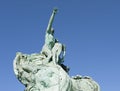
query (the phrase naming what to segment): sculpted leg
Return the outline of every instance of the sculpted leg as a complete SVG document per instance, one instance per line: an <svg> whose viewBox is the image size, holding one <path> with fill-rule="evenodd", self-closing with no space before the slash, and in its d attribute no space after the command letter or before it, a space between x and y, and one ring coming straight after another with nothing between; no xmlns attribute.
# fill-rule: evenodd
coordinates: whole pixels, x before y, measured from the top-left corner
<svg viewBox="0 0 120 91"><path fill-rule="evenodd" d="M60 59L60 55L62 51L62 44L58 43L55 43L55 44L52 50L53 57L52 58L54 63L56 64L57 63L58 64L60 60L59 57Z"/></svg>

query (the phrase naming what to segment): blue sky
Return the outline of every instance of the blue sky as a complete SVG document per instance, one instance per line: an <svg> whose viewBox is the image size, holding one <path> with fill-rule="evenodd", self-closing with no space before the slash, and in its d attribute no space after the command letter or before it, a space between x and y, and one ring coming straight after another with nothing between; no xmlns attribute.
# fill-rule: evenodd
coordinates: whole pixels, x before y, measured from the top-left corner
<svg viewBox="0 0 120 91"><path fill-rule="evenodd" d="M29 54L34 53L38 53L41 49L44 43L44 37L49 18L54 7L57 7L59 10L55 18L53 26L55 30L55 36L58 40L66 45L67 49L66 53L65 64L69 66L71 70L70 71L70 76L76 75L78 74L83 75L87 75L91 76L94 80L98 82L101 88L101 91L120 91L120 47L120 0L0 0L0 57L0 74L1 72L0 81L1 91L23 91L24 87L16 78L13 71L13 59L15 58L16 52L21 52Z"/></svg>

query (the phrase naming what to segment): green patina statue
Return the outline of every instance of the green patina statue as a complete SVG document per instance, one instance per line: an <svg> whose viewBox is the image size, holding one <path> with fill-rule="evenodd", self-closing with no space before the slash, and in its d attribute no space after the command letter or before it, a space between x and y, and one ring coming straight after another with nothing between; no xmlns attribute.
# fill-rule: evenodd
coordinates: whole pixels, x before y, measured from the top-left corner
<svg viewBox="0 0 120 91"><path fill-rule="evenodd" d="M90 77L87 76L83 77L79 75L72 77L71 78L68 74L69 68L63 64L64 60L65 52L65 45L61 43L56 39L54 37L54 31L52 27L52 25L56 12L57 14L57 9L54 9L50 18L46 32L45 39L45 43L40 53L34 53L29 55L27 54L23 54L19 52L17 53L15 58L14 61L14 72L19 81L25 86L25 90L23 91L100 91L99 85Z"/></svg>
<svg viewBox="0 0 120 91"><path fill-rule="evenodd" d="M65 45L58 42L58 40L54 38L54 29L52 27L53 22L56 12L57 14L57 9L54 9L50 18L46 31L45 39L45 43L42 49L41 53L47 56L47 59L45 60L50 61L52 60L54 63L58 63L61 64L63 62L65 54ZM62 55L61 57L60 59L60 55Z"/></svg>

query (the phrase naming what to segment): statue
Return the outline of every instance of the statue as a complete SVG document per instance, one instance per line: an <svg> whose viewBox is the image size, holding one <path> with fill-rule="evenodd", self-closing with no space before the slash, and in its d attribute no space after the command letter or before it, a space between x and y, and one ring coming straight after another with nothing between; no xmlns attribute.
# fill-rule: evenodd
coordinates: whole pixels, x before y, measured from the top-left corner
<svg viewBox="0 0 120 91"><path fill-rule="evenodd" d="M59 43L57 39L54 38L54 29L52 28L52 24L56 13L57 11L57 9L54 9L49 21L48 26L46 30L45 41L45 43L42 49L41 53L45 55L47 58L46 60L48 61L52 61L49 59L53 59L51 60L55 63L53 64L60 63L60 62L58 62L60 57L59 56L63 51L63 55L61 59L61 63L64 58L65 54L65 46L63 44Z"/></svg>
<svg viewBox="0 0 120 91"><path fill-rule="evenodd" d="M69 68L63 64L64 60L65 54L66 49L64 44L60 43L58 40L54 38L54 28L53 30L52 25L56 12L57 14L57 9L54 9L49 21L48 26L46 32L45 39L45 43L40 53L35 53L28 55L30 54L24 54L20 52L17 53L15 58L14 61L14 72L19 81L25 86L25 91L100 91L99 85L90 77L87 76L83 77L79 75L72 77L69 76L68 71L69 73Z"/></svg>

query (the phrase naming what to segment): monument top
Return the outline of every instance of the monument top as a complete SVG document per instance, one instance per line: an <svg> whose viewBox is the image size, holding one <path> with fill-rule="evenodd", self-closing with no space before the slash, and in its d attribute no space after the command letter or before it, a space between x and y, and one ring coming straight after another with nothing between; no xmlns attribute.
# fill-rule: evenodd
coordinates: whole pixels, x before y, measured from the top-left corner
<svg viewBox="0 0 120 91"><path fill-rule="evenodd" d="M25 91L100 91L99 89L99 85L90 77L83 77L78 75L71 78L68 74L69 68L63 64L65 55L65 45L61 43L56 39L54 37L54 31L52 27L52 25L57 9L54 9L51 16L46 30L45 39L45 43L40 53L26 54L24 54L20 52L17 53L15 58L14 61L14 72L16 76L21 83L25 85Z"/></svg>

